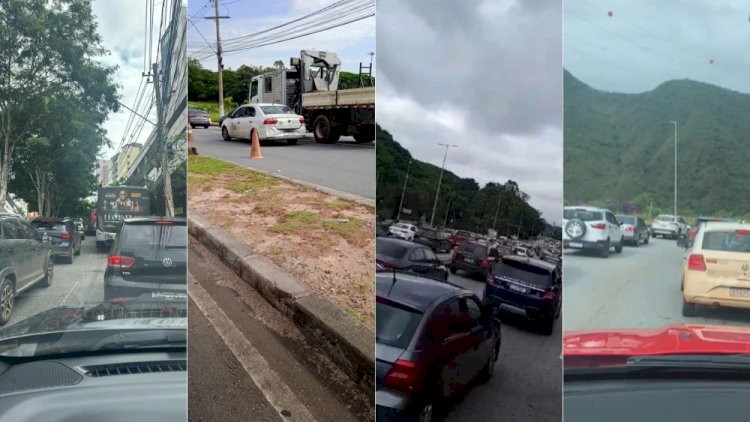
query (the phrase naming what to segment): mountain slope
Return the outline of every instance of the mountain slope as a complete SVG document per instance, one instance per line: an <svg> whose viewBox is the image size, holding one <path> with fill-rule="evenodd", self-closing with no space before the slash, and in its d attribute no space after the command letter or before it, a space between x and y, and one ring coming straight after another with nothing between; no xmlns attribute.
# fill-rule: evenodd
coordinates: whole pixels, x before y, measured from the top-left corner
<svg viewBox="0 0 750 422"><path fill-rule="evenodd" d="M657 211L671 211L673 206L674 172L674 127L669 121L677 120L678 212L684 214L719 214L742 216L750 212L750 135L750 95L695 81L677 80L666 82L651 91L639 94L624 94L599 91L587 86L566 71L564 78L564 191L566 203L595 202L606 204L616 211L636 207L642 212L652 203Z"/></svg>

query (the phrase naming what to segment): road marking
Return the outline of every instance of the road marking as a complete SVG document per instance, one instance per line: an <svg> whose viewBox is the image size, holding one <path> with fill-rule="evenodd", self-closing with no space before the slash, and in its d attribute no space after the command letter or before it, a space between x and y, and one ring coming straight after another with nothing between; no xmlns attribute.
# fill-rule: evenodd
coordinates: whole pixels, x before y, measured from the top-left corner
<svg viewBox="0 0 750 422"><path fill-rule="evenodd" d="M249 341L188 270L189 295L214 328L235 357L262 392L266 399L278 412L282 421L316 421L310 412L281 379ZM290 416L282 416L290 412Z"/></svg>

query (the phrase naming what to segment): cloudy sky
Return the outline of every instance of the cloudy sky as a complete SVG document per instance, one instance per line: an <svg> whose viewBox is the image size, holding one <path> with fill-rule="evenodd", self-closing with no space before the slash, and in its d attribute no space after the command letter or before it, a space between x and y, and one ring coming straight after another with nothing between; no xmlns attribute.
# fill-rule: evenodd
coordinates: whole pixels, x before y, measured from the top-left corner
<svg viewBox="0 0 750 422"><path fill-rule="evenodd" d="M483 185L491 181L503 183L510 179L517 182L521 190L532 196L530 202L550 222L560 224L562 211L562 36L561 2L557 0L493 0L479 1L377 0L377 58L379 73L377 93L377 122L416 158L441 166L444 150L436 143L448 143L460 146L449 151L446 168L460 176L473 178Z"/></svg>
<svg viewBox="0 0 750 422"><path fill-rule="evenodd" d="M133 107L142 78L141 74L145 71L144 59L148 52L144 52L146 40L146 0L95 0L93 4L93 11L98 23L98 29L103 41L103 46L112 53L100 60L106 64L119 66L114 80L120 85L121 102L129 107ZM105 148L101 154L104 158L111 158L123 137L131 112L123 108L119 113L111 114L104 125L113 148ZM155 61L162 2L155 2L152 59L146 58L146 67ZM128 131L125 142L145 142L154 127L146 122L139 136L132 136L133 130ZM156 120L155 106L150 116L151 122ZM153 84L148 84L148 93L153 92ZM141 119L137 117L135 123L140 123Z"/></svg>
<svg viewBox="0 0 750 422"><path fill-rule="evenodd" d="M566 0L564 13L565 43L564 58L565 66L575 76L593 87L609 91L636 93L650 90L667 80L688 78L743 92L750 93L750 21L750 4L745 0L694 0L689 2L674 0L665 1L635 0L602 3L595 0Z"/></svg>
<svg viewBox="0 0 750 422"><path fill-rule="evenodd" d="M343 70L358 73L360 62L370 63L370 52L375 52L375 18L371 17L347 25L275 44L236 52L227 52L224 56L225 68L237 69L241 64L260 66L272 66L276 60L282 60L288 67L289 57L299 57L300 50L305 49L327 50L336 52L341 60ZM231 17L220 21L222 44L226 51L231 39L275 27L319 10L332 4L335 0L219 0L219 15ZM214 2L209 0L190 0L188 7L189 22L188 27L188 54L192 57L202 58L201 63L205 68L216 71L217 67L216 55L201 54L207 50L207 43L216 43L216 30L214 20L208 20L203 18L215 15ZM344 8L343 13L349 13L356 6L367 4L369 0L354 0ZM295 31L298 35L304 31ZM238 43L243 46L248 43Z"/></svg>

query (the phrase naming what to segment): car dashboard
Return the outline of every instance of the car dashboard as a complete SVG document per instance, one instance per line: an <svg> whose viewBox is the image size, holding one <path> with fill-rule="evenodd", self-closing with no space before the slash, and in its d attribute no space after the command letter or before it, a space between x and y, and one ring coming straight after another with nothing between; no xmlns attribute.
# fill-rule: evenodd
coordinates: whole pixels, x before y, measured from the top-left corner
<svg viewBox="0 0 750 422"><path fill-rule="evenodd" d="M177 352L161 352L106 354L87 356L66 357L47 360L28 360L12 364L0 357L0 421L43 421L47 422L106 421L120 422L141 420L176 421L184 422L187 418L187 359L185 351Z"/></svg>

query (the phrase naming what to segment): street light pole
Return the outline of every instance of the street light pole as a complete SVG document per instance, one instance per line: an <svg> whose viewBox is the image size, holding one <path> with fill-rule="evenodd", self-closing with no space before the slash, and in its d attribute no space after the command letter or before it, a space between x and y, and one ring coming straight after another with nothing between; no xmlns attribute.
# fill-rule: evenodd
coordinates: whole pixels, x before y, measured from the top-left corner
<svg viewBox="0 0 750 422"><path fill-rule="evenodd" d="M454 145L438 143L439 146L445 146L445 152L438 185L432 213L430 224L431 228L433 226L434 218L440 190L445 164L447 157L448 148L453 147L457 148L459 146Z"/></svg>
<svg viewBox="0 0 750 422"><path fill-rule="evenodd" d="M409 176L411 164L412 164L412 161L410 160L407 170L406 176L403 187L402 191L401 200L400 198L399 208L396 221L398 222L400 219L400 215L401 211L402 211L404 198Z"/></svg>
<svg viewBox="0 0 750 422"><path fill-rule="evenodd" d="M674 126L674 215L677 216L677 121L670 121Z"/></svg>
<svg viewBox="0 0 750 422"><path fill-rule="evenodd" d="M501 201L501 197L499 197L497 206L496 211L493 222L493 230L496 230L496 222L499 211L499 209Z"/></svg>

